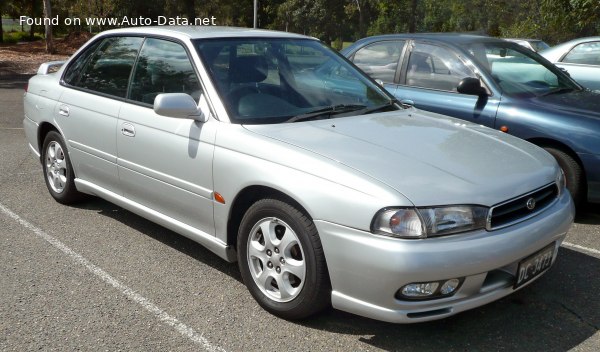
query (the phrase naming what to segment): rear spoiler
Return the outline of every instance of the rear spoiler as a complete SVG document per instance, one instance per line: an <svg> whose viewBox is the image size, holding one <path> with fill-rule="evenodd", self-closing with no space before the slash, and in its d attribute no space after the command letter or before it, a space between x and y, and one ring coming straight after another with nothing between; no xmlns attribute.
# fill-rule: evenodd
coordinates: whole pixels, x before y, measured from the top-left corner
<svg viewBox="0 0 600 352"><path fill-rule="evenodd" d="M44 75L58 71L58 69L67 61L50 61L52 62L47 62L40 65L37 72L38 75Z"/></svg>

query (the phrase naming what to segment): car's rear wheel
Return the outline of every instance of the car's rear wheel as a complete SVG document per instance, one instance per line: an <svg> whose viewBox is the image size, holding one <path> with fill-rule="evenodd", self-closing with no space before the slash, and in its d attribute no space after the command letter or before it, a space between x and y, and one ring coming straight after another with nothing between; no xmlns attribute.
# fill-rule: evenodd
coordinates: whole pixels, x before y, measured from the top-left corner
<svg viewBox="0 0 600 352"><path fill-rule="evenodd" d="M55 131L50 131L45 137L42 149L43 151L42 158L44 178L48 189L52 197L61 204L69 204L77 201L82 198L82 194L76 190L74 182L74 174L71 163L64 140L60 134Z"/></svg>
<svg viewBox="0 0 600 352"><path fill-rule="evenodd" d="M585 199L585 192L586 186L584 183L584 177L582 167L570 155L558 149L549 147L543 148L550 153L554 157L565 174L566 182L566 186L570 193L576 205L579 204Z"/></svg>
<svg viewBox="0 0 600 352"><path fill-rule="evenodd" d="M264 199L257 202L250 207L242 219L237 242L239 266L244 282L255 299L263 308L273 314L286 319L302 319L318 312L329 305L331 291L323 249L315 225L307 215L296 207L277 199Z"/></svg>

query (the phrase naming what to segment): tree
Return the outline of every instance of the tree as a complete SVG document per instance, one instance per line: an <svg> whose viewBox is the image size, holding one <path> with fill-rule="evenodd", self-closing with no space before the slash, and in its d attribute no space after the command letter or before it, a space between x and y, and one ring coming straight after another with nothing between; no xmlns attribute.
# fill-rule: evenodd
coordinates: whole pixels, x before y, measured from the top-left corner
<svg viewBox="0 0 600 352"><path fill-rule="evenodd" d="M45 23L45 31L46 53L54 54L56 51L54 44L52 30L52 24L50 20L46 20ZM50 0L43 0L44 13L44 17L48 19L52 19L52 13Z"/></svg>
<svg viewBox="0 0 600 352"><path fill-rule="evenodd" d="M0 2L0 43L2 43L4 42L3 37L3 29L2 16L4 12L3 10L4 4L4 2Z"/></svg>

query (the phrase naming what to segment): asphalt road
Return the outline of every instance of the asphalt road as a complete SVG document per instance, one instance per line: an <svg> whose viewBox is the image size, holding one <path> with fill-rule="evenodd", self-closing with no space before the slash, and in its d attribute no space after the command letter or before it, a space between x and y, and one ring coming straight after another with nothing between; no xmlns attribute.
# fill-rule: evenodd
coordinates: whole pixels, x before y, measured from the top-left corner
<svg viewBox="0 0 600 352"><path fill-rule="evenodd" d="M0 90L0 351L59 350L159 350L182 351L198 350L255 351L341 350L462 351L566 351L600 351L600 206L589 206L581 210L555 265L537 282L504 299L441 321L409 325L395 325L370 320L331 309L308 321L290 322L279 319L265 312L255 303L243 284L236 265L227 263L193 242L103 200L93 198L76 206L61 206L50 197L43 182L41 167L28 150L22 128L22 84L2 80Z"/></svg>

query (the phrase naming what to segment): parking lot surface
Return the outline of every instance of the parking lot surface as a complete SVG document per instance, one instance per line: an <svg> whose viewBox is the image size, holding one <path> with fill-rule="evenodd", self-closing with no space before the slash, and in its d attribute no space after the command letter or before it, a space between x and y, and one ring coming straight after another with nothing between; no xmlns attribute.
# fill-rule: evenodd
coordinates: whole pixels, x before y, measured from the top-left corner
<svg viewBox="0 0 600 352"><path fill-rule="evenodd" d="M409 325L397 325L374 321L331 309L309 320L298 322L285 321L266 313L254 301L243 284L236 264L229 264L193 242L101 199L92 198L75 206L63 206L53 201L44 185L41 168L28 149L22 128L22 81L0 82L0 236L0 351L52 350L106 350L235 351L344 350L461 351L465 350L600 351L600 207L590 205L581 209L555 264L546 275L533 284L504 299L441 321Z"/></svg>

